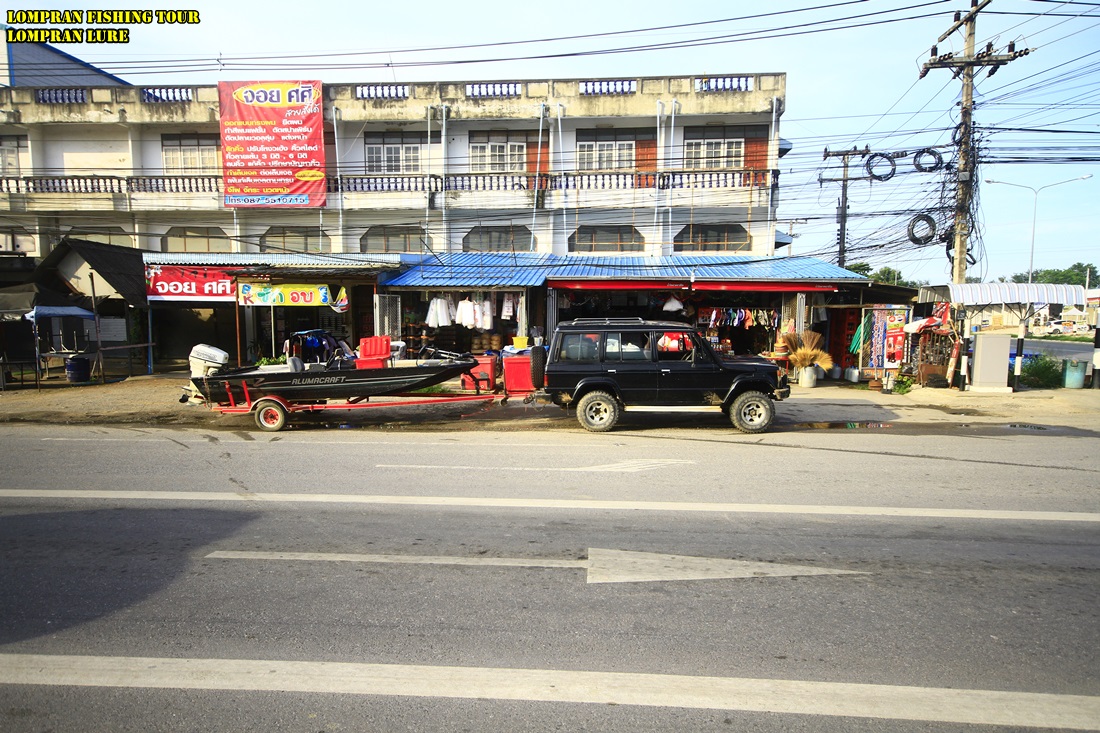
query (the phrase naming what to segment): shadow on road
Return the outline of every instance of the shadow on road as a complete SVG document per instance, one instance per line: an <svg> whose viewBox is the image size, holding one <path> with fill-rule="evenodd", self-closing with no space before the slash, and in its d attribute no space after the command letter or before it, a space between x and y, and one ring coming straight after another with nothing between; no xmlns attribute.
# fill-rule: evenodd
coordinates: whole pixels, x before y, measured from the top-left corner
<svg viewBox="0 0 1100 733"><path fill-rule="evenodd" d="M234 534L255 518L247 512L188 509L116 509L16 514L0 517L0 610L0 645L58 632L91 621L136 604L169 585L189 568L192 556L202 548Z"/></svg>

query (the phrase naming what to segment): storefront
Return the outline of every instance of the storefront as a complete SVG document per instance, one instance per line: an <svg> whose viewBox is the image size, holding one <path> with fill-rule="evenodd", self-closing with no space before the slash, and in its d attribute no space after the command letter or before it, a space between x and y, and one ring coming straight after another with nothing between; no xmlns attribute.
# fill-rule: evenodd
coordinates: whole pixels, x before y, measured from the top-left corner
<svg viewBox="0 0 1100 733"><path fill-rule="evenodd" d="M513 345L514 339L529 339L545 332L545 281L548 270L557 259L550 255L527 253L442 253L416 259L403 273L383 275L379 281L379 318L390 324L389 329L379 328L376 333L402 341L410 353L425 346L449 351L477 353L500 350Z"/></svg>
<svg viewBox="0 0 1100 733"><path fill-rule="evenodd" d="M378 273L399 267L397 257L384 261L351 256L341 257L337 267L330 256L256 253L208 254L144 252L146 290L150 305L150 328L160 358L185 358L195 343L206 343L228 351L240 363L282 356L285 340L294 332L321 328L350 341L375 334L375 298Z"/></svg>
<svg viewBox="0 0 1100 733"><path fill-rule="evenodd" d="M800 332L811 324L813 306L827 296L837 292L841 283L864 283L856 274L811 258L759 258L714 256L677 256L653 258L573 257L550 272L547 280L553 323L584 317L638 317L643 319L680 321L701 329L719 351L737 354L757 354L772 351L781 332Z"/></svg>

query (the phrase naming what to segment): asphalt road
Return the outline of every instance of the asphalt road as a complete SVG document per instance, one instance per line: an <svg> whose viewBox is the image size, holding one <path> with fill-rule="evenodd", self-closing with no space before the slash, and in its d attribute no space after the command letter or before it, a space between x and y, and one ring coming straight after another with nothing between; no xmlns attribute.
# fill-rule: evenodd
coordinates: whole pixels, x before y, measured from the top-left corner
<svg viewBox="0 0 1100 733"><path fill-rule="evenodd" d="M271 434L190 429L0 426L4 447L0 498L0 729L6 731L687 730L918 731L1100 729L1100 689L1095 650L1100 647L1100 437L1071 428L1030 431L992 424L970 431L810 430L747 437L727 431L663 428L595 435L571 430L377 433L321 430Z"/></svg>

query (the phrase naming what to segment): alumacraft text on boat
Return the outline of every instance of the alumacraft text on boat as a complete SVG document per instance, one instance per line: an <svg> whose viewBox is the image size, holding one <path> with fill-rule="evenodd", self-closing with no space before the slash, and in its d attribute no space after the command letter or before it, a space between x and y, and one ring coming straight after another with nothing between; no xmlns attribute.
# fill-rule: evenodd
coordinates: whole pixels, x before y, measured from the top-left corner
<svg viewBox="0 0 1100 733"><path fill-rule="evenodd" d="M336 384L346 382L347 376L326 376L324 377L310 377L292 378L291 384L296 385L319 384Z"/></svg>

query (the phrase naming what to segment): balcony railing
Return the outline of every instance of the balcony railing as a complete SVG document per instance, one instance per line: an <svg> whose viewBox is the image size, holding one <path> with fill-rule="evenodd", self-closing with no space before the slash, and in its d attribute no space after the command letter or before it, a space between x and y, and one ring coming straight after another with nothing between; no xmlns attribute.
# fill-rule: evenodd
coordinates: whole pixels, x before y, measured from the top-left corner
<svg viewBox="0 0 1100 733"><path fill-rule="evenodd" d="M385 175L355 175L327 178L328 193L361 193L476 192L538 190L580 191L619 190L646 188L666 190L763 188L773 185L776 179L776 171L739 169L722 171L687 170L655 172L574 172L533 174L519 173L459 173L442 176L425 174ZM0 193L9 194L221 194L223 177L216 175L198 176L46 176L0 177Z"/></svg>
<svg viewBox="0 0 1100 733"><path fill-rule="evenodd" d="M336 177L328 177L327 182L327 192L332 193L411 192L435 192L441 190L441 182L438 176L434 176L422 174L410 174L398 175L355 175Z"/></svg>
<svg viewBox="0 0 1100 733"><path fill-rule="evenodd" d="M548 174L498 173L475 173L471 174L456 174L448 175L446 179L446 191L490 191L545 190L549 187L551 178Z"/></svg>
<svg viewBox="0 0 1100 733"><path fill-rule="evenodd" d="M141 176L127 178L129 192L136 193L221 193L222 176Z"/></svg>

